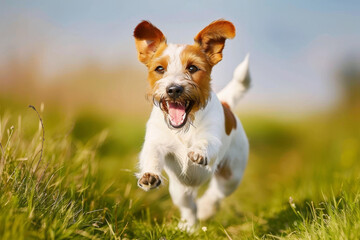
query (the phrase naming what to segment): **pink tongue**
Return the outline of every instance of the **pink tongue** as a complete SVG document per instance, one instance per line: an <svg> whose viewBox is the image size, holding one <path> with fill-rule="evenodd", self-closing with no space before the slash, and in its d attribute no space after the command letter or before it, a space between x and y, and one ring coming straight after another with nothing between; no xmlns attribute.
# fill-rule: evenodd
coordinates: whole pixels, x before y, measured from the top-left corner
<svg viewBox="0 0 360 240"><path fill-rule="evenodd" d="M186 109L184 105L176 104L178 103L173 103L169 102L169 107L168 112L170 116L170 119L173 125L177 126L181 125L183 121L183 117Z"/></svg>

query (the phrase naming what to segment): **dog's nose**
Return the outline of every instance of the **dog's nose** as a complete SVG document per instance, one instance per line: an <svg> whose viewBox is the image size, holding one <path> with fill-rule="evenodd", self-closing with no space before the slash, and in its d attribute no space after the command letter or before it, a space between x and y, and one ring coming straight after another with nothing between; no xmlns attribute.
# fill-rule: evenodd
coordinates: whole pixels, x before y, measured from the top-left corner
<svg viewBox="0 0 360 240"><path fill-rule="evenodd" d="M178 85L172 85L168 87L167 88L167 93L169 96L170 97L174 99L178 98L182 93L183 93L184 89L182 86Z"/></svg>

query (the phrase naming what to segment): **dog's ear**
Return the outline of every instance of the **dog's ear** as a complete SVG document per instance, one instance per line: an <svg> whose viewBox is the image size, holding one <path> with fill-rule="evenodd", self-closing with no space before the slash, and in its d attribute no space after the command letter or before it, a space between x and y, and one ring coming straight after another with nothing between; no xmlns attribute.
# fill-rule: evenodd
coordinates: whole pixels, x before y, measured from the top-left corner
<svg viewBox="0 0 360 240"><path fill-rule="evenodd" d="M166 39L162 32L148 21L142 21L141 23L137 25L134 31L134 35L136 47L138 52L138 57L139 61L145 64L147 64L154 54L158 48L162 43L166 43Z"/></svg>
<svg viewBox="0 0 360 240"><path fill-rule="evenodd" d="M202 50L206 53L209 59L211 65L217 64L222 58L222 51L224 47L226 39L231 39L235 37L235 29L234 25L230 22L225 20L218 20L213 22L197 34L194 39L196 44L198 44Z"/></svg>

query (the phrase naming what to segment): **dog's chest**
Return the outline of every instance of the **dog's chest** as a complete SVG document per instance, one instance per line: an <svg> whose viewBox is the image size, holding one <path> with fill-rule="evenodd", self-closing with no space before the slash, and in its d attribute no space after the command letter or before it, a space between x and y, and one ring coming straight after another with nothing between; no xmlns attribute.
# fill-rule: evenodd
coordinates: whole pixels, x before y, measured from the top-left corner
<svg viewBox="0 0 360 240"><path fill-rule="evenodd" d="M209 179L212 173L210 167L205 166L205 167L198 164L192 162L183 154L170 153L166 155L165 162L165 169L167 173L175 176L182 184L193 187L199 186Z"/></svg>
<svg viewBox="0 0 360 240"><path fill-rule="evenodd" d="M193 162L188 158L188 154L190 150L194 145L199 143L199 136L204 136L203 130L201 126L201 122L196 121L202 118L198 115L193 124L193 126L188 129L188 131L183 132L179 132L169 131L168 137L172 139L172 140L168 142L169 146L168 151L165 158L165 169L167 173L175 176L182 184L193 187L198 186L202 184L211 177L212 173L210 166L203 166ZM200 138L202 142L207 140Z"/></svg>

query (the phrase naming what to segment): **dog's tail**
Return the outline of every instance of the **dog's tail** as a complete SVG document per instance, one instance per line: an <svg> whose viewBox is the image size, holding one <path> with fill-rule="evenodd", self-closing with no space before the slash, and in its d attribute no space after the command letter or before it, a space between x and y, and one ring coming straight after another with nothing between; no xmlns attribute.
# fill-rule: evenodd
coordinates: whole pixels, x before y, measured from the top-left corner
<svg viewBox="0 0 360 240"><path fill-rule="evenodd" d="M221 102L225 102L231 107L229 108L233 108L237 105L244 94L250 86L251 78L250 79L249 66L249 55L248 53L242 63L239 64L234 71L232 80L220 91L217 95Z"/></svg>

